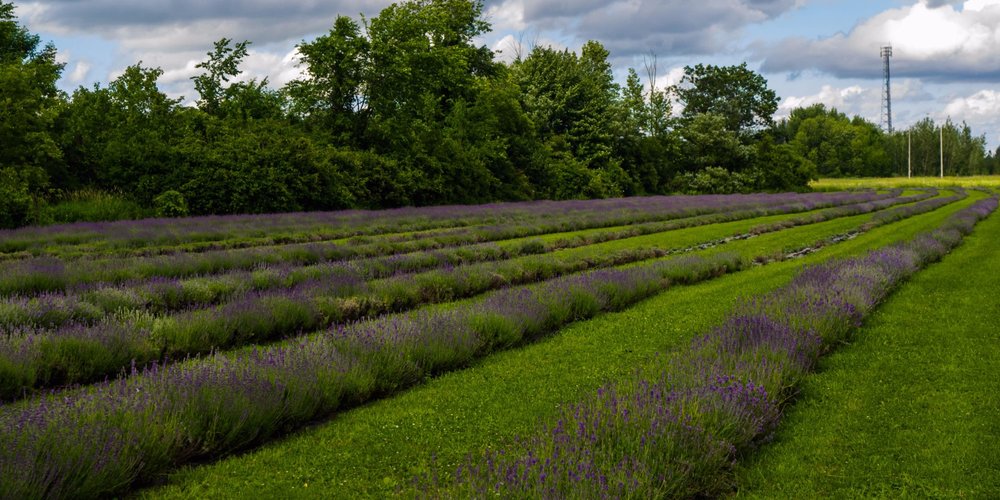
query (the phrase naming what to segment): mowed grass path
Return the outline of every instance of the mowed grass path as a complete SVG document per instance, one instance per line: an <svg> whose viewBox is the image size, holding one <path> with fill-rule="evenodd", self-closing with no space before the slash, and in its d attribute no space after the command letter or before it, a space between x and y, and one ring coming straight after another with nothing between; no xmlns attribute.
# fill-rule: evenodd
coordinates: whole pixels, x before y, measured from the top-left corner
<svg viewBox="0 0 1000 500"><path fill-rule="evenodd" d="M786 283L805 264L836 256L853 255L938 226L947 216L982 196L974 195L969 199L933 212L873 230L853 240L826 248L804 259L760 267L693 286L672 289L623 312L603 315L593 320L575 324L539 342L488 357L468 369L447 374L391 398L339 414L336 418L249 453L204 466L189 467L171 475L167 485L142 492L147 497L310 497L331 498L384 497L402 492L406 497L413 477L429 470L433 459L446 471L454 470L466 455L535 430L539 422L556 414L559 406L594 392L602 383L628 375L637 367L657 362L655 353L683 347L692 337L719 323L741 297L763 293ZM746 246L746 251L765 242L763 237L725 246Z"/></svg>
<svg viewBox="0 0 1000 500"><path fill-rule="evenodd" d="M740 498L1000 498L1000 244L1000 216L995 214L980 224L958 249L921 273L890 298L858 333L853 343L822 360L819 374L806 379L799 401L789 413L773 444L740 470Z"/></svg>

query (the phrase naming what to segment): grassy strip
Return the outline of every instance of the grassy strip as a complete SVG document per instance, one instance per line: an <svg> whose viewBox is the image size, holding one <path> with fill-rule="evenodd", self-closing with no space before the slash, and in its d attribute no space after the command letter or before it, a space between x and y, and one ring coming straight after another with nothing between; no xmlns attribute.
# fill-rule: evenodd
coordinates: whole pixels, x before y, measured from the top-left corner
<svg viewBox="0 0 1000 500"><path fill-rule="evenodd" d="M534 428L540 417L554 416L560 404L596 389L603 382L632 374L633 367L646 363L656 350L678 346L690 340L693 331L701 331L718 322L743 293L760 294L786 282L802 263L817 262L832 255L852 255L884 242L907 237L934 226L965 203L869 232L796 261L788 261L752 269L693 286L673 289L620 313L614 313L568 327L558 334L528 347L497 354L466 370L447 374L397 396L341 414L333 421L250 453L213 464L184 469L172 476L168 487L147 490L145 497L240 497L244 496L319 497L387 497L409 486L410 479L429 470L435 455L437 465L450 469L459 464L468 451L511 439Z"/></svg>
<svg viewBox="0 0 1000 500"><path fill-rule="evenodd" d="M481 264L375 282L363 287L354 280L333 280L308 293L300 289L287 294L255 295L212 309L165 317L130 315L92 327L74 326L53 332L15 332L0 340L0 397L8 400L29 395L32 389L96 381L115 374L132 365L208 352L215 349L268 341L360 318L473 295L504 286L535 282L575 272L662 257L669 252L654 245L668 242L684 246L740 231L766 220L781 227L781 215L768 218L696 228L680 233L658 234L546 255L526 257L505 262ZM854 216L816 225L813 231L831 232L861 223L867 216ZM929 202L940 203L953 199L947 196L890 209L894 211L918 208ZM837 208L830 216L842 214Z"/></svg>
<svg viewBox="0 0 1000 500"><path fill-rule="evenodd" d="M722 325L694 341L689 348L666 360L661 373L639 374L638 378L601 388L595 395L562 411L558 423L546 427L503 450L472 458L457 472L455 485L432 476L426 486L431 495L466 496L603 498L633 496L646 498L716 495L729 490L728 474L733 460L769 437L781 417L781 408L795 392L800 380L815 367L819 357L848 338L866 316L901 282L960 243L978 221L997 209L997 198L981 201L957 214L939 228L904 243L874 250L864 256L808 268L785 287L740 305Z"/></svg>
<svg viewBox="0 0 1000 500"><path fill-rule="evenodd" d="M879 497L988 498L1000 491L1000 429L996 412L1000 405L1000 345L995 326L1000 323L1000 299L996 292L1000 261L995 242L1000 238L1000 216L984 220L962 246L941 262L916 276L882 306L850 344L822 361L818 375L805 379L797 404L786 413L786 420L769 446L738 470L738 498L872 498Z"/></svg>
<svg viewBox="0 0 1000 500"><path fill-rule="evenodd" d="M680 206L680 198L665 198L640 210L570 213L527 222L453 230L442 233L431 232L400 240L393 238L368 241L357 245L340 242L300 244L215 251L197 254L186 253L148 257L83 259L69 262L54 257L41 257L0 264L0 295L32 295L46 292L65 291L71 287L96 283L114 283L153 278L175 278L210 275L235 270L246 270L265 265L287 264L306 265L332 261L390 255L529 236L633 224L707 213L718 213L723 221L729 211L747 211L746 216L766 214L769 207L780 213L794 212L826 203L837 206L847 200L877 198L881 195L839 194L833 197L818 198L819 202L811 202L799 195L788 195L764 200L781 202L775 206L768 203L749 204L754 198L694 197L692 206Z"/></svg>

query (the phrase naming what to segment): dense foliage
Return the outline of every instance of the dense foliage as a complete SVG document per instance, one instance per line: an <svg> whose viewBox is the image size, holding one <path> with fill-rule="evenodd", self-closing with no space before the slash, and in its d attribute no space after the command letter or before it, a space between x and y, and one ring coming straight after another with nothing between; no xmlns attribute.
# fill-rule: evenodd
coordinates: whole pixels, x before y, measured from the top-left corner
<svg viewBox="0 0 1000 500"><path fill-rule="evenodd" d="M898 175L900 138L888 138L873 124L818 107L798 110L777 126L772 119L779 101L762 76L743 66L688 66L681 84L671 88L656 88L655 62L646 66L647 84L632 70L623 86L614 81L608 51L597 41L586 42L579 53L536 46L508 64L497 61L488 47L476 45L476 38L490 30L480 2L467 0L408 0L388 7L375 17L361 21L339 16L328 33L298 46L304 77L275 90L267 82L239 78L250 41L218 40L192 80L199 96L189 102L169 98L156 85L163 71L136 63L106 86L80 87L68 96L55 88L63 67L56 60L56 50L18 24L12 4L0 2L0 143L0 228L35 223L157 215L165 216L369 208L536 199L570 199L679 192L718 193L802 189L816 175ZM950 124L948 160L963 174L993 172L996 163L984 151L984 141ZM920 173L928 170L927 140L916 149ZM933 133L935 124L920 122L914 135ZM119 203L107 209L84 209L89 204Z"/></svg>

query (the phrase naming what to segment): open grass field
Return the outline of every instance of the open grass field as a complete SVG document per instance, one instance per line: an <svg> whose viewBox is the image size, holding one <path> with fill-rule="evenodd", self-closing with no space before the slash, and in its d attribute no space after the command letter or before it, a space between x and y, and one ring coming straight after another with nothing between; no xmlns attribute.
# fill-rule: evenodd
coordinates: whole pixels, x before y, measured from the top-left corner
<svg viewBox="0 0 1000 500"><path fill-rule="evenodd" d="M908 178L904 177L882 178L859 178L821 179L810 183L810 187L817 190L830 191L849 189L858 189L924 187L980 187L994 189L1000 188L1000 176L975 176L957 177L947 176L943 178L935 177L918 177Z"/></svg>
<svg viewBox="0 0 1000 500"><path fill-rule="evenodd" d="M847 382L816 386L842 356L863 348L863 342L841 347L890 315L877 307L902 284L901 296L959 246L967 233L988 254L976 224L997 208L995 196L975 189L898 189L770 195L635 198L584 202L542 202L483 206L75 225L7 231L0 240L0 448L0 498L89 497L136 493L144 497L587 497L755 494L753 478L776 470L784 453L812 400L825 401L827 387L847 389ZM955 431L974 441L985 422ZM956 384L953 401L970 391ZM859 491L837 486L812 491ZM982 460L986 450L961 457ZM986 411L970 400L970 411Z"/></svg>

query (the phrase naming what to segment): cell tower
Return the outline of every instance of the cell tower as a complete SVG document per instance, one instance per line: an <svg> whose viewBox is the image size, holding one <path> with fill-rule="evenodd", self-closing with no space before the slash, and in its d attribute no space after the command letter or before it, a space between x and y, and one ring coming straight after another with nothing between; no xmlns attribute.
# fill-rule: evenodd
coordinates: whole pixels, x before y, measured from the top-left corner
<svg viewBox="0 0 1000 500"><path fill-rule="evenodd" d="M893 54L891 45L881 47L881 56L883 60L884 86L882 94L881 119L881 124L884 130L890 134L893 133L891 99L891 84L890 59Z"/></svg>

